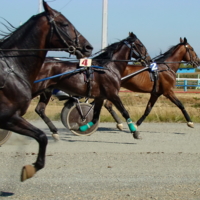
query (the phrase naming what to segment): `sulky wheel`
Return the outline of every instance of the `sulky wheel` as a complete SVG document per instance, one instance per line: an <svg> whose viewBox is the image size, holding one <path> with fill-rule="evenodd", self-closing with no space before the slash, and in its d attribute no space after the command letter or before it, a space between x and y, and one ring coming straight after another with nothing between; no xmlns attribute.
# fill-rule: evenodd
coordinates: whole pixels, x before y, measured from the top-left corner
<svg viewBox="0 0 200 200"><path fill-rule="evenodd" d="M67 116L68 114L70 109L75 105L75 101L72 101L70 100L66 102L61 112L61 121L63 124L68 130L69 132L69 127L67 123L67 122L66 118L67 120Z"/></svg>
<svg viewBox="0 0 200 200"><path fill-rule="evenodd" d="M99 122L99 120L91 127L86 131L84 132L79 131L78 129L74 129L74 125L76 125L76 127L79 127L86 124L92 120L93 116L93 107L92 109L86 117L87 118L83 121L79 110L75 104L74 106L69 109L67 108L62 110L61 115L63 119L63 121L62 121L65 127L70 130L70 131L76 135L81 136L88 136L95 132L98 128ZM92 105L88 103L80 103L80 106L84 117L92 106ZM73 131L72 129L73 128Z"/></svg>
<svg viewBox="0 0 200 200"><path fill-rule="evenodd" d="M9 130L0 129L0 145L4 144L10 137L12 133L13 132L7 131Z"/></svg>

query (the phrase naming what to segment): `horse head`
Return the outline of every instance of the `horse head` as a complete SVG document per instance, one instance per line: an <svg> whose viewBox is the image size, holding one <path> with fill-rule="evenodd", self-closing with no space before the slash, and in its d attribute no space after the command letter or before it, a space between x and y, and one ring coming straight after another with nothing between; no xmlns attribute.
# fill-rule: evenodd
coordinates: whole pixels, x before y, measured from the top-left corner
<svg viewBox="0 0 200 200"><path fill-rule="evenodd" d="M91 55L93 48L91 44L79 33L69 20L64 17L61 13L51 8L50 7L45 1L43 1L43 5L45 12L47 18L49 23L50 29L49 37L50 39L50 46L54 48L58 47L59 45L59 48L67 48L67 52L68 52L75 55L79 58L84 57L88 57Z"/></svg>
<svg viewBox="0 0 200 200"><path fill-rule="evenodd" d="M183 55L183 60L186 61L194 67L197 67L199 64L199 59L197 55L192 46L188 43L186 38L184 36L184 39L180 38L180 43L184 45L186 49L186 52L184 56Z"/></svg>
<svg viewBox="0 0 200 200"><path fill-rule="evenodd" d="M143 44L137 37L133 32L129 32L129 37L126 39L130 38L135 39L132 43L132 57L143 63L148 64L151 62L151 57L150 57L146 48Z"/></svg>

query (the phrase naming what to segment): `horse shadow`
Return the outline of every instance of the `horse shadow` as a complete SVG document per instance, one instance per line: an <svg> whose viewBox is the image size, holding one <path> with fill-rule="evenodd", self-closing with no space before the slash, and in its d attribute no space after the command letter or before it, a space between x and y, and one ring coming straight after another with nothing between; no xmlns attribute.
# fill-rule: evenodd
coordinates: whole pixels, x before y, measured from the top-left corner
<svg viewBox="0 0 200 200"><path fill-rule="evenodd" d="M10 192L8 192L0 191L0 197L8 197L14 195L14 193Z"/></svg>
<svg viewBox="0 0 200 200"><path fill-rule="evenodd" d="M138 143L130 142L118 142L114 141L116 142L105 141L91 140L93 141L89 140L81 140L73 138L75 137L85 137L83 136L69 135L72 137L66 136L64 137L60 140L67 142L73 143L74 142L89 143L101 143L114 144L112 143L119 144L124 144L131 145L136 144ZM97 131L106 132L108 132L105 134L119 134L121 131L117 129L106 127L101 127L97 129ZM124 132L130 134L130 132L128 131L123 131L124 134ZM91 136L86 136L89 137ZM93 134L95 134L94 132Z"/></svg>

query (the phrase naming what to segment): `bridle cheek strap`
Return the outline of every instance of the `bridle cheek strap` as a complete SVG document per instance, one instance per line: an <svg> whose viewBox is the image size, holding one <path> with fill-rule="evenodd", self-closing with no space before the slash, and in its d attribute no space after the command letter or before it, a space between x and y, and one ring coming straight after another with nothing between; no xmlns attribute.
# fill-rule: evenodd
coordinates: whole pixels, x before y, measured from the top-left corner
<svg viewBox="0 0 200 200"><path fill-rule="evenodd" d="M191 55L190 50L187 45L185 45L186 51L187 54L188 52L190 59L191 60L187 63L189 64L197 66L199 64L197 63L193 60Z"/></svg>
<svg viewBox="0 0 200 200"><path fill-rule="evenodd" d="M54 20L59 14L60 16L60 13L53 17L53 18L47 15L46 15L49 22L51 26L50 31L50 42L53 36L53 30L55 29L56 32L62 41L66 46L68 48L68 52L75 55L78 48L79 49L80 47L79 43L79 39L80 33L79 35L75 29L74 30L76 36L75 41L75 42L71 39L68 33L63 32L63 30L62 30L57 26L55 20ZM66 36L67 36L67 37L73 44L74 45L69 45L67 41L62 37L61 33ZM79 53L80 55L80 52Z"/></svg>
<svg viewBox="0 0 200 200"><path fill-rule="evenodd" d="M130 48L129 58L127 59L131 60L131 58L134 51L135 55L139 57L139 56L138 52L133 49L133 44L134 43L130 44L126 41L124 41L124 44L128 47Z"/></svg>
<svg viewBox="0 0 200 200"><path fill-rule="evenodd" d="M133 42L130 44L126 41L123 42L127 45L126 46L130 48L130 52L129 59L131 59L133 53L139 58L135 60L144 60L146 64L146 54L145 54L144 58L137 47L137 44L136 46L134 42Z"/></svg>

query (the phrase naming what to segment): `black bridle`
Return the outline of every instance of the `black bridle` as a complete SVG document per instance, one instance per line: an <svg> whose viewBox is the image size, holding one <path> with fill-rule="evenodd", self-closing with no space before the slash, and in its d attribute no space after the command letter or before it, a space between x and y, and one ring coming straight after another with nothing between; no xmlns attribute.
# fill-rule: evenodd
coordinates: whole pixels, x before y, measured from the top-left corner
<svg viewBox="0 0 200 200"><path fill-rule="evenodd" d="M184 45L186 49L186 53L188 53L190 58L190 61L186 62L189 64L193 66L198 66L198 62L194 60L192 56L190 51L193 51L187 46L189 45ZM198 57L197 56L197 58L198 58Z"/></svg>
<svg viewBox="0 0 200 200"><path fill-rule="evenodd" d="M71 38L67 32L65 32L58 26L57 25L55 21L55 18L59 16L62 13L58 13L58 14L52 17L48 15L46 15L49 22L51 26L50 31L51 29L50 34L50 43L53 35L54 29L55 31L58 35L62 41L66 46L67 47L67 51L71 54L77 55L76 54L76 53L81 54L78 50L82 49L80 47L79 38L81 34L74 28L74 32L76 36L74 40ZM61 34L62 34L68 38L72 43L74 45L69 45L67 41L65 40Z"/></svg>
<svg viewBox="0 0 200 200"><path fill-rule="evenodd" d="M140 49L139 47L138 49L138 45L140 45L140 47L145 47L141 44L137 44L134 42L131 43L131 44L126 41L123 42L130 48L130 50L129 59L131 60L133 52L138 58L135 60L145 62L145 64L149 63L146 61L146 56L147 58L148 54L145 48L145 55L143 55L141 50Z"/></svg>

